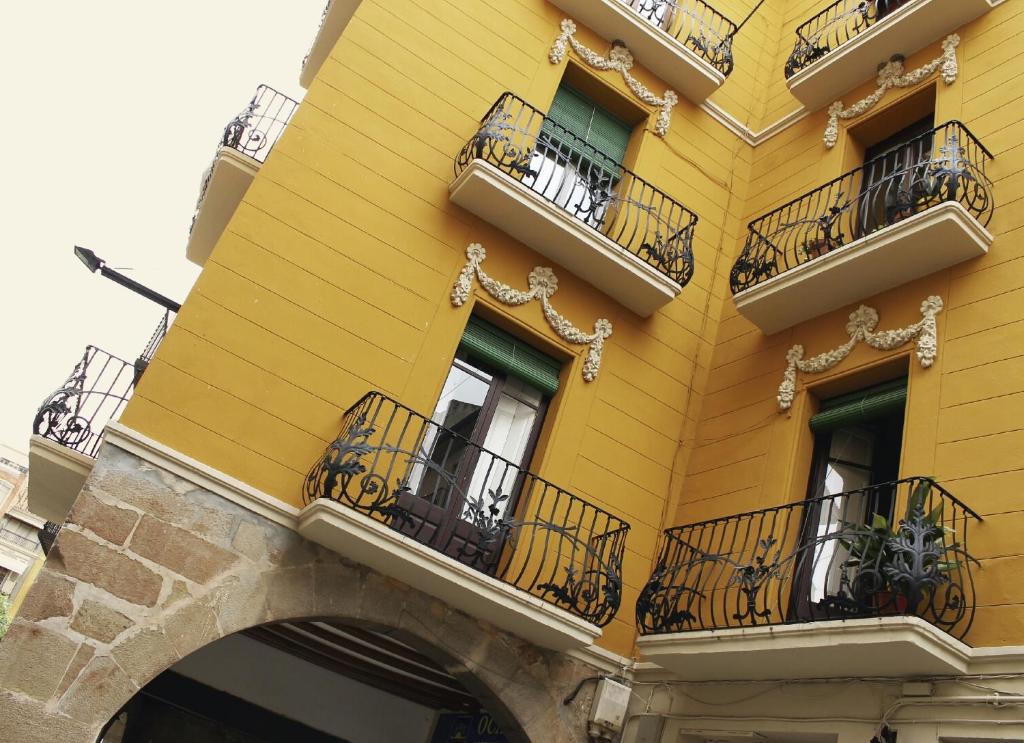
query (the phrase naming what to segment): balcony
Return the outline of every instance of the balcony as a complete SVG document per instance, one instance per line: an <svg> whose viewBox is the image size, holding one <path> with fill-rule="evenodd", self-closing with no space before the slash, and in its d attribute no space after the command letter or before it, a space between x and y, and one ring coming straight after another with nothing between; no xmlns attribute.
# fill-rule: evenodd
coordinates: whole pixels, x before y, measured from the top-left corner
<svg viewBox="0 0 1024 743"><path fill-rule="evenodd" d="M117 419L167 330L170 317L166 313L141 354L134 363L122 359L89 345L64 384L44 401L35 415L29 447L30 476L27 494L30 511L49 521L62 524L90 472L102 440L103 427L110 421Z"/></svg>
<svg viewBox="0 0 1024 743"><path fill-rule="evenodd" d="M975 606L971 558L967 550L968 526L981 518L929 478L912 478L666 530L656 568L636 604L643 656L690 680L755 680L772 678L897 677L964 672L970 649L960 641L971 627ZM903 513L897 524L892 514Z"/></svg>
<svg viewBox="0 0 1024 743"><path fill-rule="evenodd" d="M797 27L795 45L785 67L785 73L791 93L810 110L816 110L840 98L843 94L874 77L879 64L896 55L908 56L937 41L984 14L996 4L997 0L839 0Z"/></svg>
<svg viewBox="0 0 1024 743"><path fill-rule="evenodd" d="M214 159L204 175L186 249L186 258L199 266L205 263L260 167L287 125L298 106L297 102L267 86L261 85L247 107L225 127Z"/></svg>
<svg viewBox="0 0 1024 743"><path fill-rule="evenodd" d="M330 54L360 4L361 0L329 0L322 14L320 26L308 52L302 63L299 79L299 83L304 89L308 89L319 70Z"/></svg>
<svg viewBox="0 0 1024 743"><path fill-rule="evenodd" d="M629 524L519 467L377 392L368 393L346 412L342 432L308 474L298 529L305 537L438 598L447 605L469 613L539 645L560 650L590 645L618 610L621 594L621 567Z"/></svg>
<svg viewBox="0 0 1024 743"><path fill-rule="evenodd" d="M733 266L729 280L738 311L768 335L843 306L986 253L994 238L985 228L993 212L992 184L984 171L991 154L961 123L954 121L938 127L751 222L744 249Z"/></svg>
<svg viewBox="0 0 1024 743"><path fill-rule="evenodd" d="M737 30L736 25L701 0L551 0L555 5L605 38L622 40L641 63L671 87L698 105L723 84L733 68L732 39Z"/></svg>
<svg viewBox="0 0 1024 743"><path fill-rule="evenodd" d="M584 279L636 313L646 317L677 296L693 275L692 238L697 219L695 214L514 95L505 92L483 118L480 127L455 158L455 179L448 188L453 201Z"/></svg>

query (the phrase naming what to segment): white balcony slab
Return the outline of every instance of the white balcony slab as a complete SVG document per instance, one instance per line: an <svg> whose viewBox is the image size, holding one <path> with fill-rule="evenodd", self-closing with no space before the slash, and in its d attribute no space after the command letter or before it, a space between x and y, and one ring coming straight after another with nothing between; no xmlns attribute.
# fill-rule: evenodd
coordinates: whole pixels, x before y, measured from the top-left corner
<svg viewBox="0 0 1024 743"><path fill-rule="evenodd" d="M738 312L759 327L767 336L802 322L970 259L985 255L994 238L959 202L946 202L855 241L822 256L806 262L734 295L734 299Z"/></svg>
<svg viewBox="0 0 1024 743"><path fill-rule="evenodd" d="M96 460L39 435L32 435L29 441L29 468L30 474L27 490L28 505L32 513L49 521L60 523L64 521L80 491Z"/></svg>
<svg viewBox="0 0 1024 743"><path fill-rule="evenodd" d="M551 0L553 4L576 21L588 27L609 41L618 39L624 42L640 65L644 66L673 89L696 104L700 104L727 79L722 73L660 27L652 23L620 0Z"/></svg>
<svg viewBox="0 0 1024 743"><path fill-rule="evenodd" d="M681 290L679 285L596 230L525 186L515 179L481 160L473 160L448 188L452 201L501 229L514 238L561 265L639 315L646 317L678 296Z"/></svg>
<svg viewBox="0 0 1024 743"><path fill-rule="evenodd" d="M917 0L897 9L872 26L792 76L787 82L790 91L809 111L817 110L835 101L854 88L875 78L879 64L898 54L908 57L928 45L936 43L993 8L1000 0Z"/></svg>
<svg viewBox="0 0 1024 743"><path fill-rule="evenodd" d="M299 82L304 89L308 89L323 63L328 57L347 26L362 0L329 0L320 26L300 71Z"/></svg>
<svg viewBox="0 0 1024 743"><path fill-rule="evenodd" d="M909 677L966 673L972 648L917 617L894 616L877 618L699 631L640 637L638 644L644 659L664 667L680 679L690 681L793 679L849 677Z"/></svg>
<svg viewBox="0 0 1024 743"><path fill-rule="evenodd" d="M477 617L540 646L560 651L587 647L600 637L601 629L538 598L460 563L389 528L358 511L327 499L319 499L300 510L297 529L301 535L338 553L436 597L447 605Z"/></svg>
<svg viewBox="0 0 1024 743"><path fill-rule="evenodd" d="M204 265L259 169L260 165L256 160L230 147L221 146L215 155L206 187L200 198L186 248L186 258L200 267Z"/></svg>

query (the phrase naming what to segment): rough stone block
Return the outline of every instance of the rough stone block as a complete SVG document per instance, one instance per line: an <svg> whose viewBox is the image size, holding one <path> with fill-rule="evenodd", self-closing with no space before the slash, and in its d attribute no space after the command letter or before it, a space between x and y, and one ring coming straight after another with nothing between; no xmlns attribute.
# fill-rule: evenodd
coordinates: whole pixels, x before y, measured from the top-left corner
<svg viewBox="0 0 1024 743"><path fill-rule="evenodd" d="M88 599L82 602L71 623L71 628L89 637L104 643L110 643L132 624L132 620L120 613L98 602Z"/></svg>
<svg viewBox="0 0 1024 743"><path fill-rule="evenodd" d="M49 701L78 649L78 644L58 633L17 619L9 629L0 646L0 689L19 692L42 701Z"/></svg>
<svg viewBox="0 0 1024 743"><path fill-rule="evenodd" d="M112 655L118 664L139 687L143 686L154 677L174 664L179 657L162 629L146 628L122 641L112 649Z"/></svg>
<svg viewBox="0 0 1024 743"><path fill-rule="evenodd" d="M246 574L243 576L229 576L204 598L204 602L214 610L217 615L222 632L228 634L263 623L268 620L267 599L267 584L263 575Z"/></svg>
<svg viewBox="0 0 1024 743"><path fill-rule="evenodd" d="M45 568L39 575L28 591L19 612L19 617L29 621L39 621L53 617L69 617L73 609L73 603L74 583L66 578L52 572Z"/></svg>
<svg viewBox="0 0 1024 743"><path fill-rule="evenodd" d="M83 535L65 528L61 532L48 562L53 568L86 583L90 583L129 602L146 606L155 606L162 584L162 578L137 560L91 540Z"/></svg>
<svg viewBox="0 0 1024 743"><path fill-rule="evenodd" d="M83 491L76 500L68 520L85 528L104 539L122 546L139 519L139 513L104 503L86 491Z"/></svg>
<svg viewBox="0 0 1024 743"><path fill-rule="evenodd" d="M58 699L63 695L78 676L82 670L95 653L95 649L92 645L86 644L82 644L78 649L56 691L54 695L54 699Z"/></svg>
<svg viewBox="0 0 1024 743"><path fill-rule="evenodd" d="M228 546L243 510L220 497L198 488L167 473L147 469L134 457L129 456L125 461L116 463L119 469L107 467L91 480L93 489L105 493L137 508L156 518L201 536L224 547ZM164 478L175 480L173 486L163 482Z"/></svg>
<svg viewBox="0 0 1024 743"><path fill-rule="evenodd" d="M312 565L303 567L283 569L266 574L268 615L271 620L311 617L317 613L314 592L314 570Z"/></svg>
<svg viewBox="0 0 1024 743"><path fill-rule="evenodd" d="M130 548L137 554L168 568L178 574L204 585L236 563L238 556L182 529L148 516L144 516L131 539Z"/></svg>
<svg viewBox="0 0 1024 743"><path fill-rule="evenodd" d="M232 547L251 561L258 562L264 559L267 555L267 537L264 531L259 525L249 522L241 522L232 540Z"/></svg>
<svg viewBox="0 0 1024 743"><path fill-rule="evenodd" d="M6 691L0 691L0 741L9 741L13 743L94 743L97 735L85 725L68 717L48 711L41 702L34 702Z"/></svg>
<svg viewBox="0 0 1024 743"><path fill-rule="evenodd" d="M215 613L211 608L196 602L189 602L169 617L164 624L166 634L177 654L182 657L207 644L220 638L220 634Z"/></svg>
<svg viewBox="0 0 1024 743"><path fill-rule="evenodd" d="M110 656L94 656L64 697L60 705L61 712L89 726L101 725L107 722L137 691L137 686Z"/></svg>
<svg viewBox="0 0 1024 743"><path fill-rule="evenodd" d="M323 616L359 617L362 599L362 585L364 570L353 564L339 563L319 564L315 566L314 588L317 613Z"/></svg>

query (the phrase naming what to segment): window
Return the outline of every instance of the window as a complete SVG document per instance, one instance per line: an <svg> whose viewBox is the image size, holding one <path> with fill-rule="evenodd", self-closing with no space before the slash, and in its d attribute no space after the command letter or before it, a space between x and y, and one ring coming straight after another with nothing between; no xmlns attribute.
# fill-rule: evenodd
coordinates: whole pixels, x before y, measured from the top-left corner
<svg viewBox="0 0 1024 743"><path fill-rule="evenodd" d="M880 20L904 5L908 4L911 0L875 0L876 14L876 20Z"/></svg>
<svg viewBox="0 0 1024 743"><path fill-rule="evenodd" d="M630 0L629 4L639 15L647 20L652 24L663 29L668 29L675 13L676 3L672 0Z"/></svg>
<svg viewBox="0 0 1024 743"><path fill-rule="evenodd" d="M495 522L514 511L521 481L521 469L529 464L550 398L558 390L560 363L483 320L473 317L468 324L432 416L433 425L427 429L418 448L421 455L408 474L400 505L413 515L412 522L395 521L396 528L456 558L477 552L469 548L478 543L481 519Z"/></svg>
<svg viewBox="0 0 1024 743"><path fill-rule="evenodd" d="M934 127L933 113L928 115L865 150L863 177L859 202L859 215L858 232L862 236L905 219L918 211L918 203L931 194L932 180L929 167L932 156L932 131Z"/></svg>
<svg viewBox="0 0 1024 743"><path fill-rule="evenodd" d="M807 498L824 498L807 511L803 538L813 551L798 572L797 579L802 588L798 593L797 612L805 616L820 616L850 590L849 582L853 577L843 564L850 556L850 546L841 539L825 537L838 534L846 525L870 523L874 514L881 514L891 521L895 495L894 490L884 489L834 498L828 497L898 480L906 391L906 378L823 401L819 413L811 418L810 426L815 436L813 462Z"/></svg>
<svg viewBox="0 0 1024 743"><path fill-rule="evenodd" d="M629 124L605 110L583 94L568 85L561 84L539 134L536 151L531 162L527 185L578 218L596 228L602 225L616 187L623 175L621 163L625 155L632 128Z"/></svg>

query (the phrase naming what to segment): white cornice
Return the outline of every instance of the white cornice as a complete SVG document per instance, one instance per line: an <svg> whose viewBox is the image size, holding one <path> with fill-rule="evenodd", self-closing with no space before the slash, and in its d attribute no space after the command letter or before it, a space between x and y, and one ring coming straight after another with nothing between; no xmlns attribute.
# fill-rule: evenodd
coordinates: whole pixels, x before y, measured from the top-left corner
<svg viewBox="0 0 1024 743"><path fill-rule="evenodd" d="M118 422L111 422L105 428L104 445L113 445L143 459L151 464L166 470L276 523L295 529L297 524L299 509L245 483L138 432Z"/></svg>
<svg viewBox="0 0 1024 743"><path fill-rule="evenodd" d="M810 112L802 106L787 114L767 127L757 132L744 125L740 121L717 104L710 101L706 101L699 107L719 123L750 146L755 147L763 143L808 116Z"/></svg>

